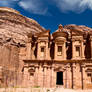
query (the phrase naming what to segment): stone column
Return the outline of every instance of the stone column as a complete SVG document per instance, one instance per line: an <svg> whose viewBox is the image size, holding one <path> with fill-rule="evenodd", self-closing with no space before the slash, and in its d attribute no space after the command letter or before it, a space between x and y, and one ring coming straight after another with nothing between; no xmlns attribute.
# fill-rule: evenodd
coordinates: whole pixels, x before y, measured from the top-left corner
<svg viewBox="0 0 92 92"><path fill-rule="evenodd" d="M66 60L66 43L64 41L63 48L63 59Z"/></svg>
<svg viewBox="0 0 92 92"><path fill-rule="evenodd" d="M82 39L81 44L81 58L84 59L85 59L84 50L84 41Z"/></svg>
<svg viewBox="0 0 92 92"><path fill-rule="evenodd" d="M24 71L23 82L23 86L26 87L29 85L29 77L28 68L26 67L24 67Z"/></svg>
<svg viewBox="0 0 92 92"><path fill-rule="evenodd" d="M86 76L85 67L82 68L83 74L83 86L84 90L86 87L85 83L86 85Z"/></svg>
<svg viewBox="0 0 92 92"><path fill-rule="evenodd" d="M47 74L47 88L50 88L50 67L48 65Z"/></svg>
<svg viewBox="0 0 92 92"><path fill-rule="evenodd" d="M40 41L38 41L38 45L37 52L37 58L39 61L40 57Z"/></svg>
<svg viewBox="0 0 92 92"><path fill-rule="evenodd" d="M83 79L82 77L83 81L82 79L83 86L83 89L87 89L86 88L87 76L86 72L84 71L86 71L86 67L85 64L81 66L82 68L82 72L83 76L82 74Z"/></svg>
<svg viewBox="0 0 92 92"><path fill-rule="evenodd" d="M41 87L43 87L43 69L40 64L39 68L39 72L38 79L38 85Z"/></svg>
<svg viewBox="0 0 92 92"><path fill-rule="evenodd" d="M65 88L68 88L68 82L67 71L68 71L66 66L65 77Z"/></svg>
<svg viewBox="0 0 92 92"><path fill-rule="evenodd" d="M57 44L55 42L55 48L54 52L55 50L54 55L54 59L57 60Z"/></svg>
<svg viewBox="0 0 92 92"><path fill-rule="evenodd" d="M75 86L75 84L76 80L75 82L76 76L76 68L75 70L76 66L74 62L72 65L72 87L74 90Z"/></svg>
<svg viewBox="0 0 92 92"><path fill-rule="evenodd" d="M72 39L72 59L76 58L75 57L75 50L74 39Z"/></svg>
<svg viewBox="0 0 92 92"><path fill-rule="evenodd" d="M63 72L63 87L66 88L66 68Z"/></svg>
<svg viewBox="0 0 92 92"><path fill-rule="evenodd" d="M91 47L91 60L92 58L92 34L90 37L90 42L91 44L90 43Z"/></svg>
<svg viewBox="0 0 92 92"><path fill-rule="evenodd" d="M76 68L75 72L76 70L75 75L75 88L77 89L81 89L82 85L82 75L81 64L78 64L77 62L76 67Z"/></svg>
<svg viewBox="0 0 92 92"><path fill-rule="evenodd" d="M29 61L30 60L32 55L31 52L31 43L32 39L30 39L32 38L28 39L28 41L26 45L27 48L26 57Z"/></svg>
<svg viewBox="0 0 92 92"><path fill-rule="evenodd" d="M3 68L4 67L0 66L0 85L2 83L3 75Z"/></svg>
<svg viewBox="0 0 92 92"><path fill-rule="evenodd" d="M27 53L26 52L26 48L24 47L20 47L19 58L19 67L18 71L21 71L21 73L24 65L24 64L23 60L27 59L26 55Z"/></svg>
<svg viewBox="0 0 92 92"><path fill-rule="evenodd" d="M46 45L45 54L46 55L45 59L48 60L49 60L49 56L50 58L49 53L48 42L49 41L46 41Z"/></svg>
<svg viewBox="0 0 92 92"><path fill-rule="evenodd" d="M72 69L71 71L72 67L71 69L71 63L68 68L68 88L72 88Z"/></svg>
<svg viewBox="0 0 92 92"><path fill-rule="evenodd" d="M34 83L35 85L34 80L34 75L30 75L29 82L29 86L27 87L34 87Z"/></svg>
<svg viewBox="0 0 92 92"><path fill-rule="evenodd" d="M66 72L67 70L67 88L71 88L71 79L72 81L71 74L71 69L70 65L67 65L66 69L67 67Z"/></svg>
<svg viewBox="0 0 92 92"><path fill-rule="evenodd" d="M39 72L38 67L37 65L35 71L35 76L34 81L35 79L35 86L38 86L38 79L39 81L38 77L39 73L37 72Z"/></svg>
<svg viewBox="0 0 92 92"><path fill-rule="evenodd" d="M51 70L51 76L50 83L51 83L50 87L53 88L54 86L54 67L52 65Z"/></svg>
<svg viewBox="0 0 92 92"><path fill-rule="evenodd" d="M56 71L53 71L53 86L55 89L56 85L56 79L57 79L56 75Z"/></svg>
<svg viewBox="0 0 92 92"><path fill-rule="evenodd" d="M46 77L47 72L47 68L48 67L44 66L44 73L43 77L44 81L43 83L43 87L46 87L47 85L47 75Z"/></svg>

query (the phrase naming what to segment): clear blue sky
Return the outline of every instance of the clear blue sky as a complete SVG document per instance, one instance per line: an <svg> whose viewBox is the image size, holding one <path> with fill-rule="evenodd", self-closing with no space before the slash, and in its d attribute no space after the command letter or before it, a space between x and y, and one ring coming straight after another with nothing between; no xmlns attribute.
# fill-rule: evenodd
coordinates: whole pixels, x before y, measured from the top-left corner
<svg viewBox="0 0 92 92"><path fill-rule="evenodd" d="M59 23L60 24L65 25L70 24L85 25L89 27L92 27L92 0L0 0L0 6L10 7L15 9L19 11L20 11L21 14L25 16L29 17L35 20L42 26L47 29L50 29L52 33L54 31L58 28Z"/></svg>

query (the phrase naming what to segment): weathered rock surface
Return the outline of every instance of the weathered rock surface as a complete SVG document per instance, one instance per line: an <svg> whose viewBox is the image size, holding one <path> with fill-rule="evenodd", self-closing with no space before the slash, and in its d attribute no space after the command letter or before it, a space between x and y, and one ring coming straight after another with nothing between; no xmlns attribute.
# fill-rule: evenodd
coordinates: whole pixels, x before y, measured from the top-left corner
<svg viewBox="0 0 92 92"><path fill-rule="evenodd" d="M21 15L18 11L18 14L16 10L16 13L15 10L10 9L12 8L5 8L7 9L3 8L0 8L0 37L1 41L0 42L2 43L6 43L11 41L12 45L13 44L23 43L24 44L27 39L27 34L30 33L34 34L42 31L44 31L46 30L42 27L34 20Z"/></svg>
<svg viewBox="0 0 92 92"><path fill-rule="evenodd" d="M3 66L6 70L17 71L18 71L19 63L20 65L19 58L19 50L20 52L19 48L22 46L25 46L25 44L27 40L28 37L26 36L30 33L33 34L44 31L46 30L42 27L34 20L21 15L19 12L13 9L4 7L0 7L0 66Z"/></svg>

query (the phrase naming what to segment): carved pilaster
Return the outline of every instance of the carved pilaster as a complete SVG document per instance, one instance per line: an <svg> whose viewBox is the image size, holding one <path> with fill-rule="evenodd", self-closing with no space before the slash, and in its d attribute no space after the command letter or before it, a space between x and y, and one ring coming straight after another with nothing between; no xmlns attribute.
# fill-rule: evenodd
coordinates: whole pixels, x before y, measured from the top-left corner
<svg viewBox="0 0 92 92"><path fill-rule="evenodd" d="M28 41L26 45L27 50L26 51L26 57L28 60L32 59L32 52L31 47L32 39L30 39L32 38L28 39Z"/></svg>
<svg viewBox="0 0 92 92"><path fill-rule="evenodd" d="M38 45L37 52L37 58L39 61L40 57L40 41L38 41Z"/></svg>
<svg viewBox="0 0 92 92"><path fill-rule="evenodd" d="M54 54L54 58L56 61L57 55L57 44L55 42L55 45L54 52L55 50Z"/></svg>
<svg viewBox="0 0 92 92"><path fill-rule="evenodd" d="M76 66L74 62L72 65L71 71L72 73L72 86L73 90L75 87L75 78L76 74L75 69L76 71Z"/></svg>
<svg viewBox="0 0 92 92"><path fill-rule="evenodd" d="M75 50L74 41L76 40L72 39L72 59L76 58L75 57Z"/></svg>
<svg viewBox="0 0 92 92"><path fill-rule="evenodd" d="M50 49L48 47L49 42L47 40L46 42L46 53L45 51L46 55L46 60L50 60Z"/></svg>
<svg viewBox="0 0 92 92"><path fill-rule="evenodd" d="M91 45L90 43L91 47L91 60L92 58L92 36L90 36L90 41Z"/></svg>
<svg viewBox="0 0 92 92"><path fill-rule="evenodd" d="M62 59L66 60L66 42L65 41L63 47L64 49L63 48L64 53L63 57L65 58Z"/></svg>
<svg viewBox="0 0 92 92"><path fill-rule="evenodd" d="M84 50L84 41L82 39L81 44L81 58L84 59L85 59Z"/></svg>

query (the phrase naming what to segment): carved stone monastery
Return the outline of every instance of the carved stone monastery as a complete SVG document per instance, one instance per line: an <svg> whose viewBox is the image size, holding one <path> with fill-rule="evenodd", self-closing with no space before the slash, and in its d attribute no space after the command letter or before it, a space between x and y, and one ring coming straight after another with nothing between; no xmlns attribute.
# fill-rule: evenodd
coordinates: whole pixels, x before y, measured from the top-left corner
<svg viewBox="0 0 92 92"><path fill-rule="evenodd" d="M19 79L22 79L22 82L18 84L20 85L33 87L36 86L50 88L54 88L60 86L65 87L63 88L85 89L92 88L92 28L87 27L82 25L78 26L79 25L67 25L63 26L60 24L57 29L51 34L50 35L50 30L47 30L41 26L34 20L29 18L22 15L17 11L13 9L4 7L0 7L0 82L3 86L4 80L3 75L4 71L8 70L12 72L15 72L9 77L12 77L17 72L20 74L17 76L24 75ZM5 74L8 76L9 73ZM12 79L10 82L12 83Z"/></svg>

